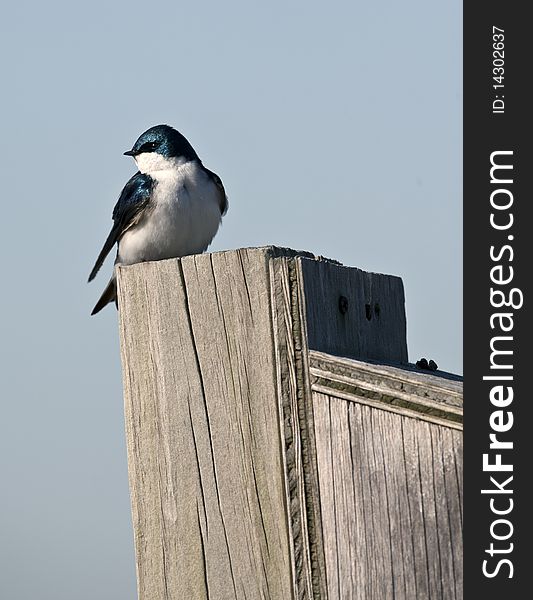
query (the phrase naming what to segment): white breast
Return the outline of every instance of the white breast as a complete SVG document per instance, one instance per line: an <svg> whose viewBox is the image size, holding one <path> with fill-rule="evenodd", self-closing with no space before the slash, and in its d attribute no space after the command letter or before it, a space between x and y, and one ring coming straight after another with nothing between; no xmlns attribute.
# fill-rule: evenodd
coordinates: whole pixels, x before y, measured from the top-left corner
<svg viewBox="0 0 533 600"><path fill-rule="evenodd" d="M219 200L219 190L197 161L184 161L164 159L167 163L157 162L157 170L152 170L155 165L153 160L142 159L151 155L138 155L137 162L140 170L148 173L154 180L151 201L143 217L138 224L126 231L120 240L117 262L127 264L183 256L205 251L219 228L221 218Z"/></svg>

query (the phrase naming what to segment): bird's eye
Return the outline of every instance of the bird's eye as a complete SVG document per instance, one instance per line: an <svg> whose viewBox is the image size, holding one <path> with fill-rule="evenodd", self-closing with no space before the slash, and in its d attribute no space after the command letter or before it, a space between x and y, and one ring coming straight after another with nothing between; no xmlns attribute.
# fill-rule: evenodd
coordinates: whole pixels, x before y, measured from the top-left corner
<svg viewBox="0 0 533 600"><path fill-rule="evenodd" d="M147 142L143 144L140 149L140 153L145 152L153 152L157 146L155 142Z"/></svg>

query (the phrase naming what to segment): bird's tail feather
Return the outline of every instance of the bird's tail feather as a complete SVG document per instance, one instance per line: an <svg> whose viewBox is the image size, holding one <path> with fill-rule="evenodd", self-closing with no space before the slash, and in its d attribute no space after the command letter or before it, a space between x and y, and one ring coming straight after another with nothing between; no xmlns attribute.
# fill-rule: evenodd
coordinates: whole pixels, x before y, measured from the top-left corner
<svg viewBox="0 0 533 600"><path fill-rule="evenodd" d="M94 279L111 249L117 240L117 228L115 223L112 229L107 238L100 253L90 274L88 280L89 283Z"/></svg>
<svg viewBox="0 0 533 600"><path fill-rule="evenodd" d="M92 310L91 315L94 315L104 308L107 304L114 301L117 305L116 282L115 277L112 277L100 298Z"/></svg>

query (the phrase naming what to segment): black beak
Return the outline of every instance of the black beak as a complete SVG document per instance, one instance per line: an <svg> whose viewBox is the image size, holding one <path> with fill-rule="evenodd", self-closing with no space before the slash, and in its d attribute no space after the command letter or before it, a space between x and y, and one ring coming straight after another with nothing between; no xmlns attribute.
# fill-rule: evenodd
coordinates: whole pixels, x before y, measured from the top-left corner
<svg viewBox="0 0 533 600"><path fill-rule="evenodd" d="M135 156L136 153L132 150L130 150L125 152L124 151L124 155L129 156Z"/></svg>

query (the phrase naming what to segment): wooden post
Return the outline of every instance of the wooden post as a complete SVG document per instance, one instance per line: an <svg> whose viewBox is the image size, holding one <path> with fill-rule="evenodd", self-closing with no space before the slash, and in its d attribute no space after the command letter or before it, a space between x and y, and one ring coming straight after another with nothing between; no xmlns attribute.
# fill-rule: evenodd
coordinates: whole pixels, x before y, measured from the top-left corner
<svg viewBox="0 0 533 600"><path fill-rule="evenodd" d="M140 600L371 599L461 598L461 384L456 380L415 372L407 366L406 328L402 280L396 277L373 274L292 250L271 247L224 252L117 268L128 459Z"/></svg>

